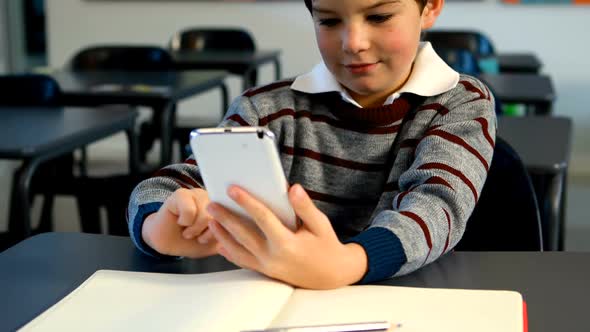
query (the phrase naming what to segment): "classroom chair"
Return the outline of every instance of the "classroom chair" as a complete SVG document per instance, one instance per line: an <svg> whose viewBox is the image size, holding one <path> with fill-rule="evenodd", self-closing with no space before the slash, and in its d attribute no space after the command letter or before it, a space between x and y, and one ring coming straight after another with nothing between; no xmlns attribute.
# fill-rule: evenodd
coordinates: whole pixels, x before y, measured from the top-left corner
<svg viewBox="0 0 590 332"><path fill-rule="evenodd" d="M79 179L80 186L88 189L81 193L79 199L79 211L82 224L82 231L90 233L99 233L103 231L100 226L100 208L105 207L107 214L107 220L110 234L121 235L128 235L124 223L125 217L121 210L121 206L127 203L131 189L147 174L114 174L106 176L86 176ZM172 58L168 51L160 47L152 45L106 45L96 45L81 49L70 59L69 66L73 71L139 71L144 72L173 70L174 66ZM141 159L145 159L155 140L159 135L158 117L141 124L138 136L139 155Z"/></svg>
<svg viewBox="0 0 590 332"><path fill-rule="evenodd" d="M492 160L489 171L477 204L468 221L464 235L454 250L467 251L543 251L539 208L533 185L526 169L516 151L501 137L497 137Z"/></svg>
<svg viewBox="0 0 590 332"><path fill-rule="evenodd" d="M170 41L169 46L170 50L174 51L193 52L220 52L229 51L252 52L256 51L256 46L254 38L248 31L239 28L207 27L197 27L186 29L174 34ZM223 69L235 74L243 76L247 67L234 65ZM257 71L253 71L250 76L246 78L250 81L250 86L255 86L257 79Z"/></svg>
<svg viewBox="0 0 590 332"><path fill-rule="evenodd" d="M254 52L256 49L255 41L251 33L246 30L240 28L222 27L193 27L185 29L174 34L169 43L169 49L174 52L229 52L233 51L248 52ZM188 144L190 133L196 127L216 127L221 119L205 121L199 119L195 125L190 127L176 127L174 134L174 138L179 144L181 156L186 157L191 154ZM246 66L234 65L229 65L222 68L230 73L242 76L247 81L244 86L256 86L258 74L256 70L252 71L245 77L248 69ZM223 109L221 115L223 116L227 110Z"/></svg>
<svg viewBox="0 0 590 332"><path fill-rule="evenodd" d="M431 43L434 49L438 52L439 49L460 49L467 50L474 55L478 63L478 67L481 68L481 72L488 73L499 73L499 65L495 57L496 53L491 39L479 31L469 30L428 30L424 35L423 40Z"/></svg>
<svg viewBox="0 0 590 332"><path fill-rule="evenodd" d="M49 76L37 74L17 74L0 76L0 106L25 107L47 107L48 111L59 111L60 108L52 108L62 105L61 91L57 82ZM76 190L73 183L76 162L72 153L43 163L36 172L31 182L31 191L34 195L43 194L43 205L39 225L35 231L36 233L50 231L52 230L52 215L54 198L56 194L76 195ZM81 172L86 169L83 158L78 165ZM54 180L58 179L59 184Z"/></svg>
<svg viewBox="0 0 590 332"><path fill-rule="evenodd" d="M173 62L171 56L166 50L156 46L133 46L111 45L100 45L86 48L79 51L74 55L70 62L71 69L76 70L113 70L136 71L161 71L170 70L173 66Z"/></svg>
<svg viewBox="0 0 590 332"><path fill-rule="evenodd" d="M103 71L163 71L172 70L174 67L172 58L168 51L157 46L147 45L135 45L131 46L119 45L97 45L79 50L72 58L69 63L69 67L75 71L90 71L94 70ZM145 160L145 156L152 147L155 140L159 135L159 119L154 118L150 121L143 122L140 126L139 135L139 155L142 160Z"/></svg>

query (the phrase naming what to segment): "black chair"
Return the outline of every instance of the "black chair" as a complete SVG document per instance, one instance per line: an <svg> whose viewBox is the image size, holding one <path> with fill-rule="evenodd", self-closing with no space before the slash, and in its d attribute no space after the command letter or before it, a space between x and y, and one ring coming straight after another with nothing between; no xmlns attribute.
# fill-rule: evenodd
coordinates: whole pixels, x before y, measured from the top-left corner
<svg viewBox="0 0 590 332"><path fill-rule="evenodd" d="M454 250L469 251L542 251L542 235L539 210L535 192L527 171L516 151L502 138L497 137L493 158L488 175L478 202L468 222L464 235Z"/></svg>
<svg viewBox="0 0 590 332"><path fill-rule="evenodd" d="M15 75L8 75L0 76L0 91L3 91L0 95L0 105L7 106L58 106L61 102L61 91L56 81L49 76L37 74L20 74Z"/></svg>
<svg viewBox="0 0 590 332"><path fill-rule="evenodd" d="M74 55L70 63L71 69L76 70L115 70L138 71L159 71L170 70L173 66L173 62L171 56L166 50L156 46L131 46L109 45L104 45L100 46L94 46L83 49Z"/></svg>
<svg viewBox="0 0 590 332"><path fill-rule="evenodd" d="M98 233L103 231L100 227L100 207L104 207L107 213L108 233L115 235L128 235L125 223L125 210L131 191L150 171L139 174L114 174L106 176L87 176L79 178L79 185L83 188L88 188L79 197L80 216L83 232ZM173 70L174 66L172 58L168 51L158 46L146 45L133 46L113 45L100 45L83 49L74 55L70 62L71 69L77 71L89 71L93 70L108 71L164 71ZM160 120L156 117L151 120L141 124L139 134L139 156L144 160L146 154L151 148L155 139L159 136Z"/></svg>
<svg viewBox="0 0 590 332"><path fill-rule="evenodd" d="M244 29L234 28L214 28L204 27L202 28L192 28L180 31L173 36L168 47L173 51L200 52L217 52L230 51L255 52L256 48L254 39L250 33ZM226 66L223 69L238 75L243 75L248 68L244 66L236 66ZM255 86L257 81L257 71L252 71L248 78L250 86Z"/></svg>
<svg viewBox="0 0 590 332"><path fill-rule="evenodd" d="M171 39L169 45L170 50L177 52L221 52L228 51L255 52L256 46L254 39L248 31L238 28L221 28L204 27L200 28L191 28L183 30L175 34ZM188 149L188 144L190 133L195 127L212 127L217 126L220 120L210 121L205 121L198 119L194 126L186 127L177 127L174 132L174 139L179 142L181 156L186 157L190 154L190 149ZM257 83L258 72L255 70L248 72L249 67L241 65L228 65L218 69L225 70L233 74L243 76L247 74L244 78L244 86L255 86ZM222 109L221 116L223 116L226 110Z"/></svg>
<svg viewBox="0 0 590 332"><path fill-rule="evenodd" d="M99 45L82 49L75 54L70 61L69 65L72 70L77 71L90 71L94 70L107 71L165 71L175 69L172 58L168 51L158 46L146 45L127 46L119 45ZM144 161L146 155L152 147L155 139L159 137L160 119L155 118L141 124L139 134L139 156Z"/></svg>
<svg viewBox="0 0 590 332"><path fill-rule="evenodd" d="M0 76L0 106L23 107L53 107L60 106L62 102L61 91L56 81L48 76L36 74L18 74ZM70 154L44 163L40 166L31 181L31 196L43 194L43 203L39 226L33 232L38 233L52 230L52 215L54 198L56 194L75 195L73 184L74 168L76 164L74 156ZM79 166L81 171L86 168L83 161ZM59 177L59 186L54 180ZM10 234L2 236L9 239Z"/></svg>
<svg viewBox="0 0 590 332"><path fill-rule="evenodd" d="M439 48L462 49L468 50L478 58L493 56L495 55L495 50L491 39L479 31L469 30L428 30L425 34L423 39L430 42L435 50Z"/></svg>

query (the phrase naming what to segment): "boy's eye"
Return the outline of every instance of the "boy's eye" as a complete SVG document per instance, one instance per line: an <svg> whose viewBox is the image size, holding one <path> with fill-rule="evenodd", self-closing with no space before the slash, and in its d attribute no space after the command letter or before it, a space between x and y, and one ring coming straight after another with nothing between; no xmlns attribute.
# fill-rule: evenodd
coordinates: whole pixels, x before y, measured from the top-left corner
<svg viewBox="0 0 590 332"><path fill-rule="evenodd" d="M371 15L367 16L367 20L373 23L382 23L388 21L394 15L388 14L383 14L385 15L378 14L374 14L376 15Z"/></svg>
<svg viewBox="0 0 590 332"><path fill-rule="evenodd" d="M340 21L339 19L319 19L318 21L320 25L330 27L337 25Z"/></svg>

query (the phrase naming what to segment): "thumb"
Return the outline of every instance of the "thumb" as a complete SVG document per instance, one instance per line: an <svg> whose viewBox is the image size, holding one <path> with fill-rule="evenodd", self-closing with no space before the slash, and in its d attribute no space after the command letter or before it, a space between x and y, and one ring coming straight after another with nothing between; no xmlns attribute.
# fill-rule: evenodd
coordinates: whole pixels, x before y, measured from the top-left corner
<svg viewBox="0 0 590 332"><path fill-rule="evenodd" d="M314 234L321 234L329 230L332 230L331 224L325 214L318 209L300 184L294 184L289 190L289 199L295 213L302 221L306 228L310 230Z"/></svg>

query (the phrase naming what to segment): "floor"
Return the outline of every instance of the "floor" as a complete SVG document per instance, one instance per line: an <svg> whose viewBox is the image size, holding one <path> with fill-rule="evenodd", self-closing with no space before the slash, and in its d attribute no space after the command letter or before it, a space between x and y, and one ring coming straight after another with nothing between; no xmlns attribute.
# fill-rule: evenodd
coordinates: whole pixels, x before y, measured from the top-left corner
<svg viewBox="0 0 590 332"><path fill-rule="evenodd" d="M568 182L568 187L566 213L566 251L590 251L590 209L588 205L590 194L590 178L570 176ZM126 169L125 157L127 152L124 135L120 135L91 146L88 152L90 160L90 173L95 174L101 174L117 172ZM55 226L56 231L74 232L80 231L75 200L70 197L57 197L54 214ZM0 231L7 229L8 203L12 172L19 162L0 161ZM40 212L41 199L36 199L33 208L33 220L37 220Z"/></svg>

